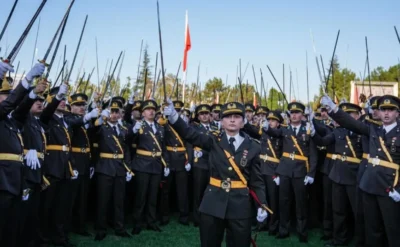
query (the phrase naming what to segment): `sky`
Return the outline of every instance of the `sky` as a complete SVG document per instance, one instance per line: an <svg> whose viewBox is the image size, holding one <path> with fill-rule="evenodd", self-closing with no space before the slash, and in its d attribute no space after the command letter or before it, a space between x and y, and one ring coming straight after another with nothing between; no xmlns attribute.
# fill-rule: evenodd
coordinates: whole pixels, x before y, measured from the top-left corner
<svg viewBox="0 0 400 247"><path fill-rule="evenodd" d="M368 37L370 69L380 66L387 68L397 63L400 56L400 45L397 40L393 26L400 30L400 19L398 13L400 1L396 0L379 1L371 0L302 1L290 0L282 1L244 0L159 0L163 43L164 63L167 73L176 73L179 63L183 59L185 20L185 12L188 11L192 46L188 56L188 83L195 82L197 77L197 66L201 62L200 81L204 84L209 79L215 77L221 78L227 84L234 86L237 67L241 58L242 75L248 62L249 66L244 78L250 85L254 83L251 65L255 67L258 87L260 87L260 68L269 87L276 86L265 65L269 65L281 85L283 75L282 68L284 63L286 70L286 93L288 93L289 67L292 71L295 94L298 100L307 101L306 72L306 51L308 55L310 98L317 93L320 82L316 65L310 31L313 33L317 53L322 55L326 67L331 58L337 33L340 28L340 36L336 53L342 68L346 66L358 74L363 73L366 55L365 36ZM61 46L67 45L67 59L71 62L76 48L85 17L89 15L86 29L71 78L75 81L79 68L84 60L83 68L88 74L96 64L95 40L97 37L98 45L100 79L104 73L107 58L116 60L121 50L126 52L125 58L121 73L121 81L125 84L127 75L136 79L141 40L147 45L152 65L159 48L156 0L76 0L70 15ZM42 58L71 0L49 0L40 15L40 23L36 60ZM0 42L2 57L7 47L14 46L42 0L20 0L17 6L4 37ZM21 62L20 71L30 70L38 24L38 20L31 30L13 65ZM2 0L0 4L3 13L0 17L0 28L3 27L14 0ZM50 79L53 79L63 47L57 55ZM96 71L91 81L97 83Z"/></svg>

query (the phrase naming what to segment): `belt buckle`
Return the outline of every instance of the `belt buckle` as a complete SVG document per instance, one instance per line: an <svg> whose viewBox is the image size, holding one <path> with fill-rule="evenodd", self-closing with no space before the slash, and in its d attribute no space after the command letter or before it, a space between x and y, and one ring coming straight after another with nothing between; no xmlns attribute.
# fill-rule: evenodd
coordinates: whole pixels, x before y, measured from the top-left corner
<svg viewBox="0 0 400 247"><path fill-rule="evenodd" d="M22 163L24 160L24 159L23 155L19 155L19 159Z"/></svg>
<svg viewBox="0 0 400 247"><path fill-rule="evenodd" d="M268 155L264 155L263 159L265 163L268 159Z"/></svg>
<svg viewBox="0 0 400 247"><path fill-rule="evenodd" d="M378 158L372 158L372 162L370 163L372 163L374 167L380 164L380 159Z"/></svg>
<svg viewBox="0 0 400 247"><path fill-rule="evenodd" d="M342 157L341 155L341 161L344 162L347 160L347 156L343 155Z"/></svg>
<svg viewBox="0 0 400 247"><path fill-rule="evenodd" d="M118 158L118 154L113 154L113 158L116 159Z"/></svg>
<svg viewBox="0 0 400 247"><path fill-rule="evenodd" d="M229 181L225 180L224 179L221 183L221 188L227 191L228 193L231 187L231 183Z"/></svg>
<svg viewBox="0 0 400 247"><path fill-rule="evenodd" d="M44 159L44 153L38 153L38 158L43 159Z"/></svg>
<svg viewBox="0 0 400 247"><path fill-rule="evenodd" d="M81 148L81 151L82 153L86 153L86 148Z"/></svg>
<svg viewBox="0 0 400 247"><path fill-rule="evenodd" d="M177 147L173 147L173 152L177 152Z"/></svg>
<svg viewBox="0 0 400 247"><path fill-rule="evenodd" d="M295 156L295 154L294 153L290 153L289 156L290 159L294 160Z"/></svg>
<svg viewBox="0 0 400 247"><path fill-rule="evenodd" d="M67 150L67 146L65 145L62 146L62 151L66 152Z"/></svg>
<svg viewBox="0 0 400 247"><path fill-rule="evenodd" d="M153 151L151 155L153 158L156 157L156 152Z"/></svg>
<svg viewBox="0 0 400 247"><path fill-rule="evenodd" d="M336 160L338 155L337 154L333 154L332 156L332 160Z"/></svg>

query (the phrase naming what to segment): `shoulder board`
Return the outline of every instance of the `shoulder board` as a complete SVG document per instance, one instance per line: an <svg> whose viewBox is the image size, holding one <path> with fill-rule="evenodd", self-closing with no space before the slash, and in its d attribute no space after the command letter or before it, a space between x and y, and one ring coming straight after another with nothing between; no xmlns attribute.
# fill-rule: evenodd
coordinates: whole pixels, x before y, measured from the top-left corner
<svg viewBox="0 0 400 247"><path fill-rule="evenodd" d="M261 142L259 140L252 138L249 137L250 140L255 142L259 144L261 144Z"/></svg>
<svg viewBox="0 0 400 247"><path fill-rule="evenodd" d="M127 130L127 128L125 126L121 125L120 126L121 128L125 130Z"/></svg>
<svg viewBox="0 0 400 247"><path fill-rule="evenodd" d="M380 122L369 118L365 118L365 122L366 121L370 123L374 124L378 126L381 126L383 124Z"/></svg>
<svg viewBox="0 0 400 247"><path fill-rule="evenodd" d="M209 132L216 136L220 136L221 133L218 131L211 131Z"/></svg>

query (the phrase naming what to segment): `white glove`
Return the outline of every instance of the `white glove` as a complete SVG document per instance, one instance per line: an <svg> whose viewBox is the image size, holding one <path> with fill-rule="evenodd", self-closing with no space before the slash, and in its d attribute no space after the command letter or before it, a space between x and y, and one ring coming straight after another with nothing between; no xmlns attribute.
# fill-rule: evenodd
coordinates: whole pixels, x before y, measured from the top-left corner
<svg viewBox="0 0 400 247"><path fill-rule="evenodd" d="M45 69L45 64L43 63L36 63L31 70L27 73L26 77L25 77L28 82L29 83L30 83L34 80L33 79L40 76L44 73Z"/></svg>
<svg viewBox="0 0 400 247"><path fill-rule="evenodd" d="M128 103L132 105L134 104L135 96L135 94L132 94L129 98Z"/></svg>
<svg viewBox="0 0 400 247"><path fill-rule="evenodd" d="M257 220L260 224L261 223L266 219L268 215L267 211L261 208L258 208L257 216Z"/></svg>
<svg viewBox="0 0 400 247"><path fill-rule="evenodd" d="M278 176L276 176L273 180L276 184L278 187L280 184L280 177Z"/></svg>
<svg viewBox="0 0 400 247"><path fill-rule="evenodd" d="M102 117L109 118L110 116L110 111L107 109L106 109L102 111L101 114Z"/></svg>
<svg viewBox="0 0 400 247"><path fill-rule="evenodd" d="M189 172L191 169L191 164L189 163L188 162L185 166L186 171Z"/></svg>
<svg viewBox="0 0 400 247"><path fill-rule="evenodd" d="M193 104L190 109L190 111L191 113L195 111L196 107L197 106Z"/></svg>
<svg viewBox="0 0 400 247"><path fill-rule="evenodd" d="M326 106L326 107L328 111L329 114L333 109L335 113L337 108L337 107L335 103L332 100L326 93L323 97L322 95L321 102L320 100L321 105Z"/></svg>
<svg viewBox="0 0 400 247"><path fill-rule="evenodd" d="M178 116L177 112L174 107L172 100L169 97L167 100L168 105L164 108L164 115L167 116L168 116L169 122L173 124L178 120Z"/></svg>
<svg viewBox="0 0 400 247"><path fill-rule="evenodd" d="M389 197L391 197L395 202L399 202L400 200L400 194L395 190L389 192Z"/></svg>
<svg viewBox="0 0 400 247"><path fill-rule="evenodd" d="M99 109L98 108L94 108L91 112L87 113L84 117L84 121L87 122L91 119L97 118L99 113Z"/></svg>
<svg viewBox="0 0 400 247"><path fill-rule="evenodd" d="M77 170L73 170L73 174L75 175L71 176L71 179L74 180L78 178L79 172Z"/></svg>
<svg viewBox="0 0 400 247"><path fill-rule="evenodd" d="M0 79L3 79L3 76L6 75L7 72L14 72L14 71L13 67L9 64L4 62L0 62Z"/></svg>
<svg viewBox="0 0 400 247"><path fill-rule="evenodd" d="M136 122L133 128L133 133L137 133L141 128L142 126L142 121L136 121Z"/></svg>
<svg viewBox="0 0 400 247"><path fill-rule="evenodd" d="M94 167L90 167L90 179L92 179L94 175L95 170Z"/></svg>
<svg viewBox="0 0 400 247"><path fill-rule="evenodd" d="M69 88L68 84L64 83L62 83L56 96L57 100L61 100L64 99L64 98L67 93Z"/></svg>
<svg viewBox="0 0 400 247"><path fill-rule="evenodd" d="M92 101L89 106L91 109L97 108L97 103L94 101Z"/></svg>
<svg viewBox="0 0 400 247"><path fill-rule="evenodd" d="M132 174L130 172L126 172L126 182L130 182L132 178Z"/></svg>
<svg viewBox="0 0 400 247"><path fill-rule="evenodd" d="M27 201L29 198L29 189L24 189L22 195L22 201Z"/></svg>
<svg viewBox="0 0 400 247"><path fill-rule="evenodd" d="M170 169L168 168L164 168L164 176L167 177L168 177L169 173L170 173Z"/></svg>
<svg viewBox="0 0 400 247"><path fill-rule="evenodd" d="M313 137L315 134L315 129L313 123L307 122L306 125L306 129L307 131L310 130L310 135Z"/></svg>
<svg viewBox="0 0 400 247"><path fill-rule="evenodd" d="M26 161L26 165L32 169L32 170L36 170L36 169L41 167L40 162L37 155L37 151L33 149L28 151L24 158Z"/></svg>
<svg viewBox="0 0 400 247"><path fill-rule="evenodd" d="M269 122L268 121L264 121L262 127L264 130L265 131L267 131L269 127Z"/></svg>
<svg viewBox="0 0 400 247"><path fill-rule="evenodd" d="M310 184L310 185L313 184L314 180L314 178L307 176L306 175L304 182L305 185Z"/></svg>

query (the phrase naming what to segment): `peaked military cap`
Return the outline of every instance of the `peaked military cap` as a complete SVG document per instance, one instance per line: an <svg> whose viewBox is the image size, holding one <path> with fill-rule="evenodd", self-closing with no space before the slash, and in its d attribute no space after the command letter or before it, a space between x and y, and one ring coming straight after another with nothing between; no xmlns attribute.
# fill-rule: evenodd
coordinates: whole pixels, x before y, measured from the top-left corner
<svg viewBox="0 0 400 247"><path fill-rule="evenodd" d="M184 107L184 103L182 101L176 100L177 101L173 101L174 107L177 111L179 111Z"/></svg>
<svg viewBox="0 0 400 247"><path fill-rule="evenodd" d="M261 114L268 114L269 110L269 108L265 106L258 106L256 110L256 115Z"/></svg>
<svg viewBox="0 0 400 247"><path fill-rule="evenodd" d="M121 109L123 106L121 101L119 100L111 100L110 110L111 109Z"/></svg>
<svg viewBox="0 0 400 247"><path fill-rule="evenodd" d="M125 106L126 101L123 97L119 96L116 96L112 98L112 101L117 101L117 100L121 102L123 107L124 104Z"/></svg>
<svg viewBox="0 0 400 247"><path fill-rule="evenodd" d="M161 114L161 106L157 106L156 111L155 115L156 113L156 115Z"/></svg>
<svg viewBox="0 0 400 247"><path fill-rule="evenodd" d="M214 112L220 112L222 108L222 104L213 104L211 107L211 111Z"/></svg>
<svg viewBox="0 0 400 247"><path fill-rule="evenodd" d="M221 109L221 118L234 114L236 114L240 115L244 117L245 111L244 105L238 102L231 102L223 105Z"/></svg>
<svg viewBox="0 0 400 247"><path fill-rule="evenodd" d="M211 109L212 108L208 105L206 104L202 104L198 106L197 106L195 110L196 114L205 113L210 113Z"/></svg>
<svg viewBox="0 0 400 247"><path fill-rule="evenodd" d="M190 110L186 108L182 109L182 112L181 113L186 116L189 117L190 115Z"/></svg>
<svg viewBox="0 0 400 247"><path fill-rule="evenodd" d="M288 110L291 112L300 112L304 113L305 111L305 107L302 103L298 102L292 102L288 104Z"/></svg>
<svg viewBox="0 0 400 247"><path fill-rule="evenodd" d="M400 109L400 100L398 97L391 95L383 95L385 96L381 96L377 101L377 105L379 109L392 109L390 108Z"/></svg>
<svg viewBox="0 0 400 247"><path fill-rule="evenodd" d="M138 101L135 101L132 107L132 111L135 110L139 110L140 111L142 103L144 102L140 100L136 100Z"/></svg>
<svg viewBox="0 0 400 247"><path fill-rule="evenodd" d="M373 97L369 100L372 110L373 109L378 109L378 107L377 102L380 97L381 96L375 96Z"/></svg>
<svg viewBox="0 0 400 247"><path fill-rule="evenodd" d="M71 95L69 99L70 101L70 105L86 103L88 99L88 96L85 94L81 93L78 93Z"/></svg>
<svg viewBox="0 0 400 247"><path fill-rule="evenodd" d="M156 110L157 108L157 104L154 100L148 99L150 100L146 100L142 103L141 107L141 111L144 111L146 109L150 109L148 108Z"/></svg>
<svg viewBox="0 0 400 247"><path fill-rule="evenodd" d="M279 112L275 111L270 111L267 116L268 121L269 119L273 119L276 120L280 123L284 122L283 121L283 118Z"/></svg>
<svg viewBox="0 0 400 247"><path fill-rule="evenodd" d="M251 104L250 103L246 103L245 106L245 111L248 112L246 111L254 112L255 111L255 107Z"/></svg>
<svg viewBox="0 0 400 247"><path fill-rule="evenodd" d="M349 103L345 102L347 103L343 103L339 105L340 109L341 109L346 112L348 113L353 112L361 112L362 108L359 106L355 104Z"/></svg>

